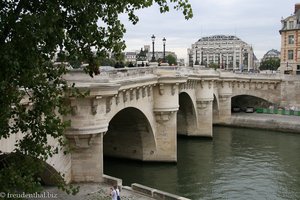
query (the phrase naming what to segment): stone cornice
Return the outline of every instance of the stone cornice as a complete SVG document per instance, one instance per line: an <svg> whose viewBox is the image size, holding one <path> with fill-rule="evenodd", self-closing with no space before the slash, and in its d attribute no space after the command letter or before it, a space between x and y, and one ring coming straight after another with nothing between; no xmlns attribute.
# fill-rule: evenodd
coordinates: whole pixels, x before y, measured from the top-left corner
<svg viewBox="0 0 300 200"><path fill-rule="evenodd" d="M166 84L182 83L183 83L187 82L188 78L187 76L159 76L158 79L158 83L161 84L161 83Z"/></svg>
<svg viewBox="0 0 300 200"><path fill-rule="evenodd" d="M99 97L112 96L117 94L119 89L121 85L120 84L110 83L77 83L75 86L79 91L85 93L85 92L89 92L88 97Z"/></svg>

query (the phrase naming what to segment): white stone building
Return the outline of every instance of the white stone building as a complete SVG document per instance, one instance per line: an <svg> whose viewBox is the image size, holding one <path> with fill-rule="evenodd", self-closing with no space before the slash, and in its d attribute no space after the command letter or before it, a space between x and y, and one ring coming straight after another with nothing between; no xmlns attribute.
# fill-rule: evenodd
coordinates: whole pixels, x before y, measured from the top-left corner
<svg viewBox="0 0 300 200"><path fill-rule="evenodd" d="M264 55L262 59L262 61L270 59L280 59L280 52L278 50L272 49L270 50L265 54Z"/></svg>
<svg viewBox="0 0 300 200"><path fill-rule="evenodd" d="M127 52L123 53L125 54L125 62L127 62L136 63L136 59L137 53L135 52Z"/></svg>
<svg viewBox="0 0 300 200"><path fill-rule="evenodd" d="M236 70L249 71L254 69L254 55L253 51L252 46L243 41L236 36L228 35L212 35L214 36L203 37L193 44L189 50L188 48L188 60L189 66L200 65L207 67L212 63L217 64L220 68L228 70Z"/></svg>

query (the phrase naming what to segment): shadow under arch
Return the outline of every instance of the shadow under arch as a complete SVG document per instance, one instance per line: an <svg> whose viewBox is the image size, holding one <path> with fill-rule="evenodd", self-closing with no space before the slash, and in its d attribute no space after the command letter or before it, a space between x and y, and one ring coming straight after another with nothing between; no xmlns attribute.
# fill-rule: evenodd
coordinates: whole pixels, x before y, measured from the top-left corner
<svg viewBox="0 0 300 200"><path fill-rule="evenodd" d="M46 162L35 158L18 153L10 152L12 153L1 153L0 156L0 170L5 168L9 168L13 170L14 174L16 177L20 176L24 176L21 174L19 174L18 168L23 168L22 172L26 172L28 169L28 172L33 173L33 176L35 180L30 180L33 181L39 182L42 184L40 185L51 186L55 186L60 185L64 183L64 180L60 173L52 166ZM8 173L7 176L11 176ZM17 189L19 188L14 188Z"/></svg>
<svg viewBox="0 0 300 200"><path fill-rule="evenodd" d="M248 107L259 108L267 108L270 106L274 105L273 103L266 100L262 98L256 96L248 95L238 95L233 97L232 96L231 103L231 108L236 107L238 107L244 110Z"/></svg>
<svg viewBox="0 0 300 200"><path fill-rule="evenodd" d="M194 135L193 132L197 131L197 117L195 107L191 98L186 92L183 92L179 94L179 109L177 112L177 133L180 135Z"/></svg>
<svg viewBox="0 0 300 200"><path fill-rule="evenodd" d="M213 101L213 122L218 121L219 117L219 103L217 98L215 94L213 94L213 98L214 96Z"/></svg>
<svg viewBox="0 0 300 200"><path fill-rule="evenodd" d="M151 160L156 150L156 145L153 130L147 118L143 112L136 108L132 107L128 107L121 110L110 120L108 130L103 139L103 156L122 158L145 161Z"/></svg>

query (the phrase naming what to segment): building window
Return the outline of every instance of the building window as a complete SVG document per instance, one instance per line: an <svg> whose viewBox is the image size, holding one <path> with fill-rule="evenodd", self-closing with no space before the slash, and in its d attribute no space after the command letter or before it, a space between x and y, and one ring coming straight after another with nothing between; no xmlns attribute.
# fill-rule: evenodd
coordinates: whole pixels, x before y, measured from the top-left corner
<svg viewBox="0 0 300 200"><path fill-rule="evenodd" d="M293 21L289 21L288 26L289 29L293 29L294 27L294 22Z"/></svg>
<svg viewBox="0 0 300 200"><path fill-rule="evenodd" d="M289 35L288 38L288 44L294 44L294 35Z"/></svg>
<svg viewBox="0 0 300 200"><path fill-rule="evenodd" d="M293 54L294 54L293 50L288 50L288 60L293 60L294 56Z"/></svg>

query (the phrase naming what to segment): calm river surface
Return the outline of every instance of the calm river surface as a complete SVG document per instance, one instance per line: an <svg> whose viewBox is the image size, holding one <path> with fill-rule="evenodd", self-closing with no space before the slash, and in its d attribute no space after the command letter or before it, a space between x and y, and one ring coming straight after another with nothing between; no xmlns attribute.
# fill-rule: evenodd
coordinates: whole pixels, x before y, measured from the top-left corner
<svg viewBox="0 0 300 200"><path fill-rule="evenodd" d="M218 127L214 127L214 140L209 140L194 138L178 138L178 164L145 163L123 160L105 159L104 164L104 173L110 175L123 179L123 185L129 185L132 183L138 183L172 193L187 197L193 199L250 199L257 200L264 199L273 200L277 199L288 200L300 200L300 134L293 134L259 130L235 128Z"/></svg>

